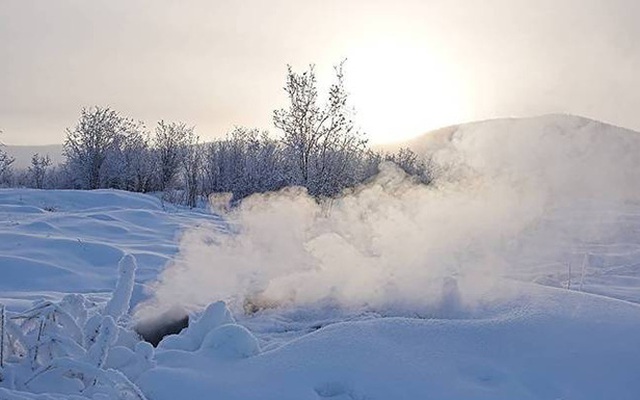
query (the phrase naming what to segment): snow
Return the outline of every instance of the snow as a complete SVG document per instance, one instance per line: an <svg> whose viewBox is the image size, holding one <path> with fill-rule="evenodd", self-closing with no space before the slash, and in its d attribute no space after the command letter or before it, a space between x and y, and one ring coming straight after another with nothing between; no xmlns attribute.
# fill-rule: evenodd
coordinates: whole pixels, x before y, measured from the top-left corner
<svg viewBox="0 0 640 400"><path fill-rule="evenodd" d="M224 325L236 322L233 317L223 302L216 302L208 306L198 318L190 322L188 327L179 335L170 335L165 337L160 343L158 347L162 349L174 349L190 351L194 351L200 349L206 336L217 328Z"/></svg>
<svg viewBox="0 0 640 400"><path fill-rule="evenodd" d="M411 185L390 165L374 182L334 202L329 209L319 209L298 191L254 197L222 219L205 211L172 207L153 196L108 190L76 191L0 190L0 303L7 305L7 367L0 368L0 397L10 399L296 399L636 399L640 397L640 239L640 191L639 134L577 117L551 116L533 119L492 121L450 128L412 145L452 165L445 180L427 192ZM131 331L136 324L159 324L189 314L188 328L164 338L155 349Z"/></svg>
<svg viewBox="0 0 640 400"><path fill-rule="evenodd" d="M205 357L215 359L238 359L251 357L260 354L260 349L257 339L243 326L236 324L225 324L210 331L204 338L199 350Z"/></svg>
<svg viewBox="0 0 640 400"><path fill-rule="evenodd" d="M283 399L352 398L406 399L425 398L450 399L539 399L556 398L579 399L635 399L639 392L637 361L640 338L635 334L640 324L640 311L636 305L562 290L523 286L521 305L494 317L454 320L406 318L374 318L332 324L302 336L277 349L242 362L222 363L218 359L195 354L159 358L162 367L148 371L138 383L150 397L161 399L177 398L185 394L227 399Z"/></svg>
<svg viewBox="0 0 640 400"><path fill-rule="evenodd" d="M110 190L84 191L63 190L3 189L0 193L0 263L3 273L0 283L0 301L16 309L29 308L31 300L42 295L49 299L60 299L64 294L77 292L101 294L112 292L119 275L113 270L124 254L131 254L139 265L133 296L134 305L146 297L144 288L171 259L178 251L177 239L184 229L207 221L216 223L220 220L210 214L186 211L163 203L153 196Z"/></svg>

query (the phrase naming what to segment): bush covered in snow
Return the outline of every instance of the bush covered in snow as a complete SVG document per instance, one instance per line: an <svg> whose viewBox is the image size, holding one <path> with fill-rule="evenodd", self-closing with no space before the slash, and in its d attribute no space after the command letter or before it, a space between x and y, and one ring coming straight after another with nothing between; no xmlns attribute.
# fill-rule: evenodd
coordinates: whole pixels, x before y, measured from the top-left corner
<svg viewBox="0 0 640 400"><path fill-rule="evenodd" d="M155 366L155 350L151 344L143 341L133 329L129 309L137 265L134 256L126 255L120 260L118 267L119 279L111 297L105 304L94 303L82 294L68 294L59 301L36 301L30 309L19 313L10 313L0 304L0 398L9 400L38 399L46 400L61 399L129 399L146 400L145 396L135 383L142 374ZM161 350L180 350L199 353L206 357L224 360L250 357L260 352L257 339L247 330L237 324L224 302L210 304L180 335L169 335L159 344Z"/></svg>
<svg viewBox="0 0 640 400"><path fill-rule="evenodd" d="M5 312L3 306L0 328L1 347L0 358L0 386L3 399L50 398L82 398L145 399L144 395L131 380L136 378L145 370L153 366L153 349L141 343L129 328L125 317L128 311L137 262L128 254L120 262L118 284L111 298L106 305L96 304L79 294L68 294L58 302L38 301L29 310L16 314ZM27 393L44 393L47 397L33 397Z"/></svg>

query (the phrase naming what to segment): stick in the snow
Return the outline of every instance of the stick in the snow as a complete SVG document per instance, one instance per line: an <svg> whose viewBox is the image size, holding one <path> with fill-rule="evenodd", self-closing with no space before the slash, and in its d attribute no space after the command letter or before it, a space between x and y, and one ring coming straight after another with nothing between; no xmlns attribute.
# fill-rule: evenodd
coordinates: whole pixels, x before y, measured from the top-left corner
<svg viewBox="0 0 640 400"><path fill-rule="evenodd" d="M4 304L0 304L0 368L4 368L4 346L5 330L5 308Z"/></svg>
<svg viewBox="0 0 640 400"><path fill-rule="evenodd" d="M589 260L589 254L587 253L585 253L583 260L581 274L580 284L579 289L581 293L583 290L583 286L585 274L586 267Z"/></svg>

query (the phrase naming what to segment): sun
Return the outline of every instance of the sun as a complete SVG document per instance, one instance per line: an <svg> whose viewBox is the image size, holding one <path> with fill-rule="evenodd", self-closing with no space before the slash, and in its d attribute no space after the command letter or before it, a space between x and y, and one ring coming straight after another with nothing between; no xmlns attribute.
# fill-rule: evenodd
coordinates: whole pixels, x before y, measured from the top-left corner
<svg viewBox="0 0 640 400"><path fill-rule="evenodd" d="M432 56L428 48L405 41L379 40L354 47L350 53L346 66L347 82L357 114L357 120L372 142L378 144L402 141L440 127L461 122L468 112L462 85L448 66Z"/></svg>

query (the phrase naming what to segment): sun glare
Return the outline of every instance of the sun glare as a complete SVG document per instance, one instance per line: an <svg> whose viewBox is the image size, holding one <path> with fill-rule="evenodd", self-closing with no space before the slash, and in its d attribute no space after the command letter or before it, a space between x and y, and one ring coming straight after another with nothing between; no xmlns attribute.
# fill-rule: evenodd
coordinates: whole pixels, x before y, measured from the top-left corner
<svg viewBox="0 0 640 400"><path fill-rule="evenodd" d="M367 132L372 142L378 144L402 141L440 127L460 122L468 112L461 84L448 66L434 57L427 47L389 41L379 41L354 48L347 62L347 84L357 111L357 119L362 128Z"/></svg>

